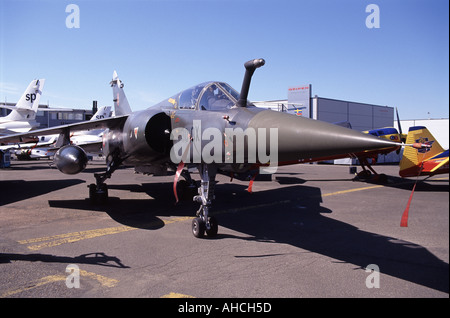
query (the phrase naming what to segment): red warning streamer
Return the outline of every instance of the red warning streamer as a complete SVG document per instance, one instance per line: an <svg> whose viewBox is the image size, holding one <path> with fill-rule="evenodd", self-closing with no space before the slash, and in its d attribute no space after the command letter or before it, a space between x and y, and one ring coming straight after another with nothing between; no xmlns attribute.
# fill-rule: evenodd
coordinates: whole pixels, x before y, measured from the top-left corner
<svg viewBox="0 0 450 318"><path fill-rule="evenodd" d="M181 171L182 171L184 167L184 163L185 162L181 161L178 166L175 176L173 185L173 189L176 201L175 203L178 203L179 199L178 200L177 190L176 188L179 177L181 175Z"/></svg>
<svg viewBox="0 0 450 318"><path fill-rule="evenodd" d="M249 185L247 189L248 192L251 193L252 193L252 188L254 181L256 177L259 173L257 172L255 173L254 173L250 180Z"/></svg>
<svg viewBox="0 0 450 318"><path fill-rule="evenodd" d="M420 169L415 182L411 193L406 207L403 213L400 224L401 227L408 227L408 219L410 206L413 196L418 179L423 169L423 161L422 161Z"/></svg>
<svg viewBox="0 0 450 318"><path fill-rule="evenodd" d="M188 135L189 139L189 142L184 152L183 152L181 160L177 168L175 175L173 186L174 195L176 200L175 204L179 202L176 186L179 178L183 169L185 164L184 162L186 161L188 152L189 152L190 146L192 139L190 135Z"/></svg>
<svg viewBox="0 0 450 318"><path fill-rule="evenodd" d="M417 183L417 179L414 185L411 193L406 207L403 213L401 220L400 226L403 227L407 227L408 225L408 221L409 211L410 205L413 197L414 191Z"/></svg>

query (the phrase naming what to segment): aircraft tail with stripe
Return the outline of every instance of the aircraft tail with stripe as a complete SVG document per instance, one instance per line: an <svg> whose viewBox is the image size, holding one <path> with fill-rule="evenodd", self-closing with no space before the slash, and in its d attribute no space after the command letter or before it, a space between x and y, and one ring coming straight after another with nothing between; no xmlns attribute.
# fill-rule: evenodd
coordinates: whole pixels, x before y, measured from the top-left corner
<svg viewBox="0 0 450 318"><path fill-rule="evenodd" d="M405 147L402 159L400 163L400 176L403 177L430 176L436 174L449 173L449 150L444 150L427 128L423 126L416 126L414 127L410 127L407 137L406 144L410 144L419 143L429 145L431 148L425 148L417 149L413 147Z"/></svg>

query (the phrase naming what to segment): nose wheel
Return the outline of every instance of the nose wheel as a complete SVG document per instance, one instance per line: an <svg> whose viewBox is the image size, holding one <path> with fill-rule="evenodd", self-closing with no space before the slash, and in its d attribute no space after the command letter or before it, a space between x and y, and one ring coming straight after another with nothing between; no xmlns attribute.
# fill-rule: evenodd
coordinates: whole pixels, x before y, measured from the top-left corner
<svg viewBox="0 0 450 318"><path fill-rule="evenodd" d="M192 231L193 235L197 238L203 238L205 234L209 237L214 237L217 235L218 231L218 224L216 218L213 216L208 218L209 228L207 227L206 223L203 219L202 217L197 217L193 219L192 224Z"/></svg>

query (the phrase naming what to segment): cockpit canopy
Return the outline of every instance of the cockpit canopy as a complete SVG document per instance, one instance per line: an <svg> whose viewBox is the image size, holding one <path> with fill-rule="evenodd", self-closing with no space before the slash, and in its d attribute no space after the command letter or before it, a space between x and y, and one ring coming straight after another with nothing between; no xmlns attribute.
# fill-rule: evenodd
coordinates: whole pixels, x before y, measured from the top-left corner
<svg viewBox="0 0 450 318"><path fill-rule="evenodd" d="M234 90L230 85L222 82L206 82L193 87L192 87L177 94L168 99L163 101L157 105L164 108L183 109L219 111L222 110L229 109L234 106L239 98L239 93Z"/></svg>

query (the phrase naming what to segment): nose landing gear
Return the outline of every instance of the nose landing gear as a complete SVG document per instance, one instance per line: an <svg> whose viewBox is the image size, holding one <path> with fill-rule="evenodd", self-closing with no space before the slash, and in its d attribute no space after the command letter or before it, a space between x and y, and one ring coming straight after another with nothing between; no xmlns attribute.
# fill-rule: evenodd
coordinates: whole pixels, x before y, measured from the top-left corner
<svg viewBox="0 0 450 318"><path fill-rule="evenodd" d="M213 237L217 235L218 231L218 222L214 216L209 216L209 210L214 196L215 178L217 170L214 166L211 165L201 164L198 169L201 177L201 183L198 189L198 195L194 196L193 200L201 204L200 209L196 212L197 217L192 220L192 232L195 237L200 238L204 237L205 233L209 237Z"/></svg>

